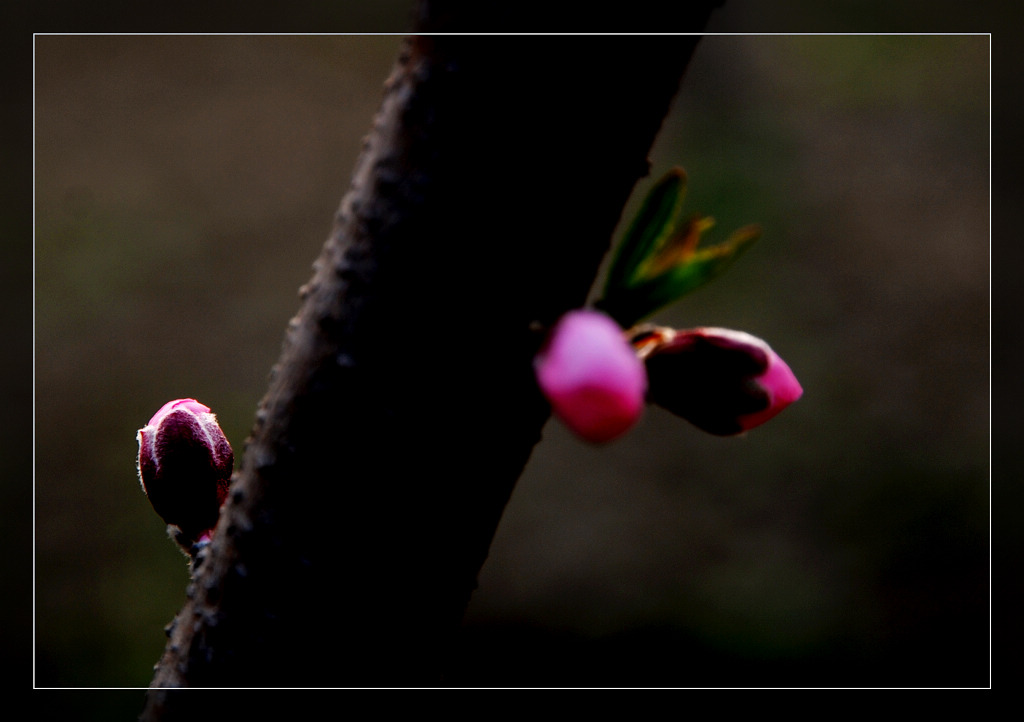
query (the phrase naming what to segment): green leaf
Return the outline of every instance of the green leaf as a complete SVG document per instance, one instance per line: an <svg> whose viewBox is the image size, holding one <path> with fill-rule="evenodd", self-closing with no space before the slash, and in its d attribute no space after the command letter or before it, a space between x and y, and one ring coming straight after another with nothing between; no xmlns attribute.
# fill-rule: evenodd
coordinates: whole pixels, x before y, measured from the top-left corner
<svg viewBox="0 0 1024 722"><path fill-rule="evenodd" d="M698 250L685 262L631 289L631 294L649 308L648 314L660 308L705 284L722 273L760 237L760 227L749 226L735 232L725 243Z"/></svg>
<svg viewBox="0 0 1024 722"><path fill-rule="evenodd" d="M736 231L723 243L714 246L693 250L688 254L673 254L674 263L659 273L647 276L639 275L633 284L613 289L614 293L606 294L597 304L625 328L629 328L659 309L701 286L721 274L760 237L761 229L757 226L747 226ZM691 233L695 227L698 232L709 226L708 219L695 218L690 225ZM680 236L689 249L694 249L694 241L690 232ZM654 257L650 268L659 269L663 267Z"/></svg>
<svg viewBox="0 0 1024 722"><path fill-rule="evenodd" d="M618 290L629 286L639 268L651 254L673 234L685 195L687 180L685 170L676 166L666 174L647 194L638 213L625 234L610 268L604 291L605 296L614 295Z"/></svg>
<svg viewBox="0 0 1024 722"><path fill-rule="evenodd" d="M714 226L714 220L709 217L693 216L655 249L635 271L628 285L633 286L646 279L652 278L688 261L696 252L702 233Z"/></svg>

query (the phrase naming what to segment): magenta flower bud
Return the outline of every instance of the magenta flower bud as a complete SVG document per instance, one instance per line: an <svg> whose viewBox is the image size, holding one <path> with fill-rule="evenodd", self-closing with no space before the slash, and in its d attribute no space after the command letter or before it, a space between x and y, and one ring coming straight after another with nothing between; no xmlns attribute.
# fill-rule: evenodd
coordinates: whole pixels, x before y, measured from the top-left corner
<svg viewBox="0 0 1024 722"><path fill-rule="evenodd" d="M589 310L575 310L563 315L551 331L545 345L535 358L534 365L538 385L550 403L556 416L580 437L595 443L607 442L621 435L636 423L643 410L647 381L644 367L616 322L601 312Z"/></svg>
<svg viewBox="0 0 1024 722"><path fill-rule="evenodd" d="M233 465L233 450L209 408L193 399L179 399L165 404L138 433L139 448L138 469L141 485L153 507L166 523L179 528L176 538L184 547L208 537L217 522L220 508L227 496Z"/></svg>
<svg viewBox="0 0 1024 722"><path fill-rule="evenodd" d="M701 328L683 331L659 328L633 338L633 342L646 362L650 388L647 398L708 432L720 435L738 434L765 423L802 396L803 390L789 366L762 340L747 333L719 328Z"/></svg>

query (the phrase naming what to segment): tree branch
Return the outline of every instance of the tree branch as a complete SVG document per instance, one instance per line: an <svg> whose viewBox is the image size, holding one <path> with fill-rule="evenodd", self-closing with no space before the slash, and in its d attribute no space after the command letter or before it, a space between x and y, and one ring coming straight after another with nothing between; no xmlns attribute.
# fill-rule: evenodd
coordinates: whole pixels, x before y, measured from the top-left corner
<svg viewBox="0 0 1024 722"><path fill-rule="evenodd" d="M352 180L285 342L212 543L199 558L186 603L174 623L152 687L434 685L443 679L445 659L506 502L549 413L533 381L531 361L540 340L535 328L584 303L632 185L648 171L647 155L697 41L697 37L518 38L433 36L408 39L394 70ZM174 719L174 696L155 688L150 693L144 719ZM705 20L711 3L698 6Z"/></svg>

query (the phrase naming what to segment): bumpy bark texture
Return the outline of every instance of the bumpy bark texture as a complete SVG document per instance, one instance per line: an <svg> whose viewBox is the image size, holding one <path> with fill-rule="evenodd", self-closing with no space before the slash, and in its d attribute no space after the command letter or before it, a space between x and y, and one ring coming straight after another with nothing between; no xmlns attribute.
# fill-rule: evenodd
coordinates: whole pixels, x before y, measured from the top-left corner
<svg viewBox="0 0 1024 722"><path fill-rule="evenodd" d="M694 37L542 38L429 36L409 39L386 86L383 102L311 281L302 290L302 308L294 318L213 541L198 561L186 604L176 619L152 686L363 686L430 685L442 682L445 659L502 512L550 412L533 379L531 361L540 341L536 328L584 302L633 184L648 172L647 155L698 38ZM145 719L174 719L185 713L166 690L150 691Z"/></svg>

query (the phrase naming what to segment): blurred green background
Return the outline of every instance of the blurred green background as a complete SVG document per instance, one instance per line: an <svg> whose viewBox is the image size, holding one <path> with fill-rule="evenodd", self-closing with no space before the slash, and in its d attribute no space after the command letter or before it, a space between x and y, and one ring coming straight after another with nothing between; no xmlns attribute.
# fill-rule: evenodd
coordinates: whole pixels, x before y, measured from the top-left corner
<svg viewBox="0 0 1024 722"><path fill-rule="evenodd" d="M681 164L691 177L687 208L716 217L712 241L751 221L763 224L764 236L726 275L655 317L670 326L729 326L763 337L786 359L804 385L805 397L775 420L741 438L714 438L653 407L630 436L607 447L590 448L551 421L506 511L466 618L462 652L450 682L469 685L845 686L988 685L989 675L989 39L984 36L714 36L703 38L652 155L653 177ZM135 474L136 430L168 399L191 395L210 405L240 451L302 285L326 236L401 41L395 36L338 37L148 36L40 36L35 47L36 271L35 653L37 686L145 687L165 642L162 629L184 602L187 566L140 490ZM626 213L630 217L651 179L640 183ZM615 53L615 37L588 42Z"/></svg>

